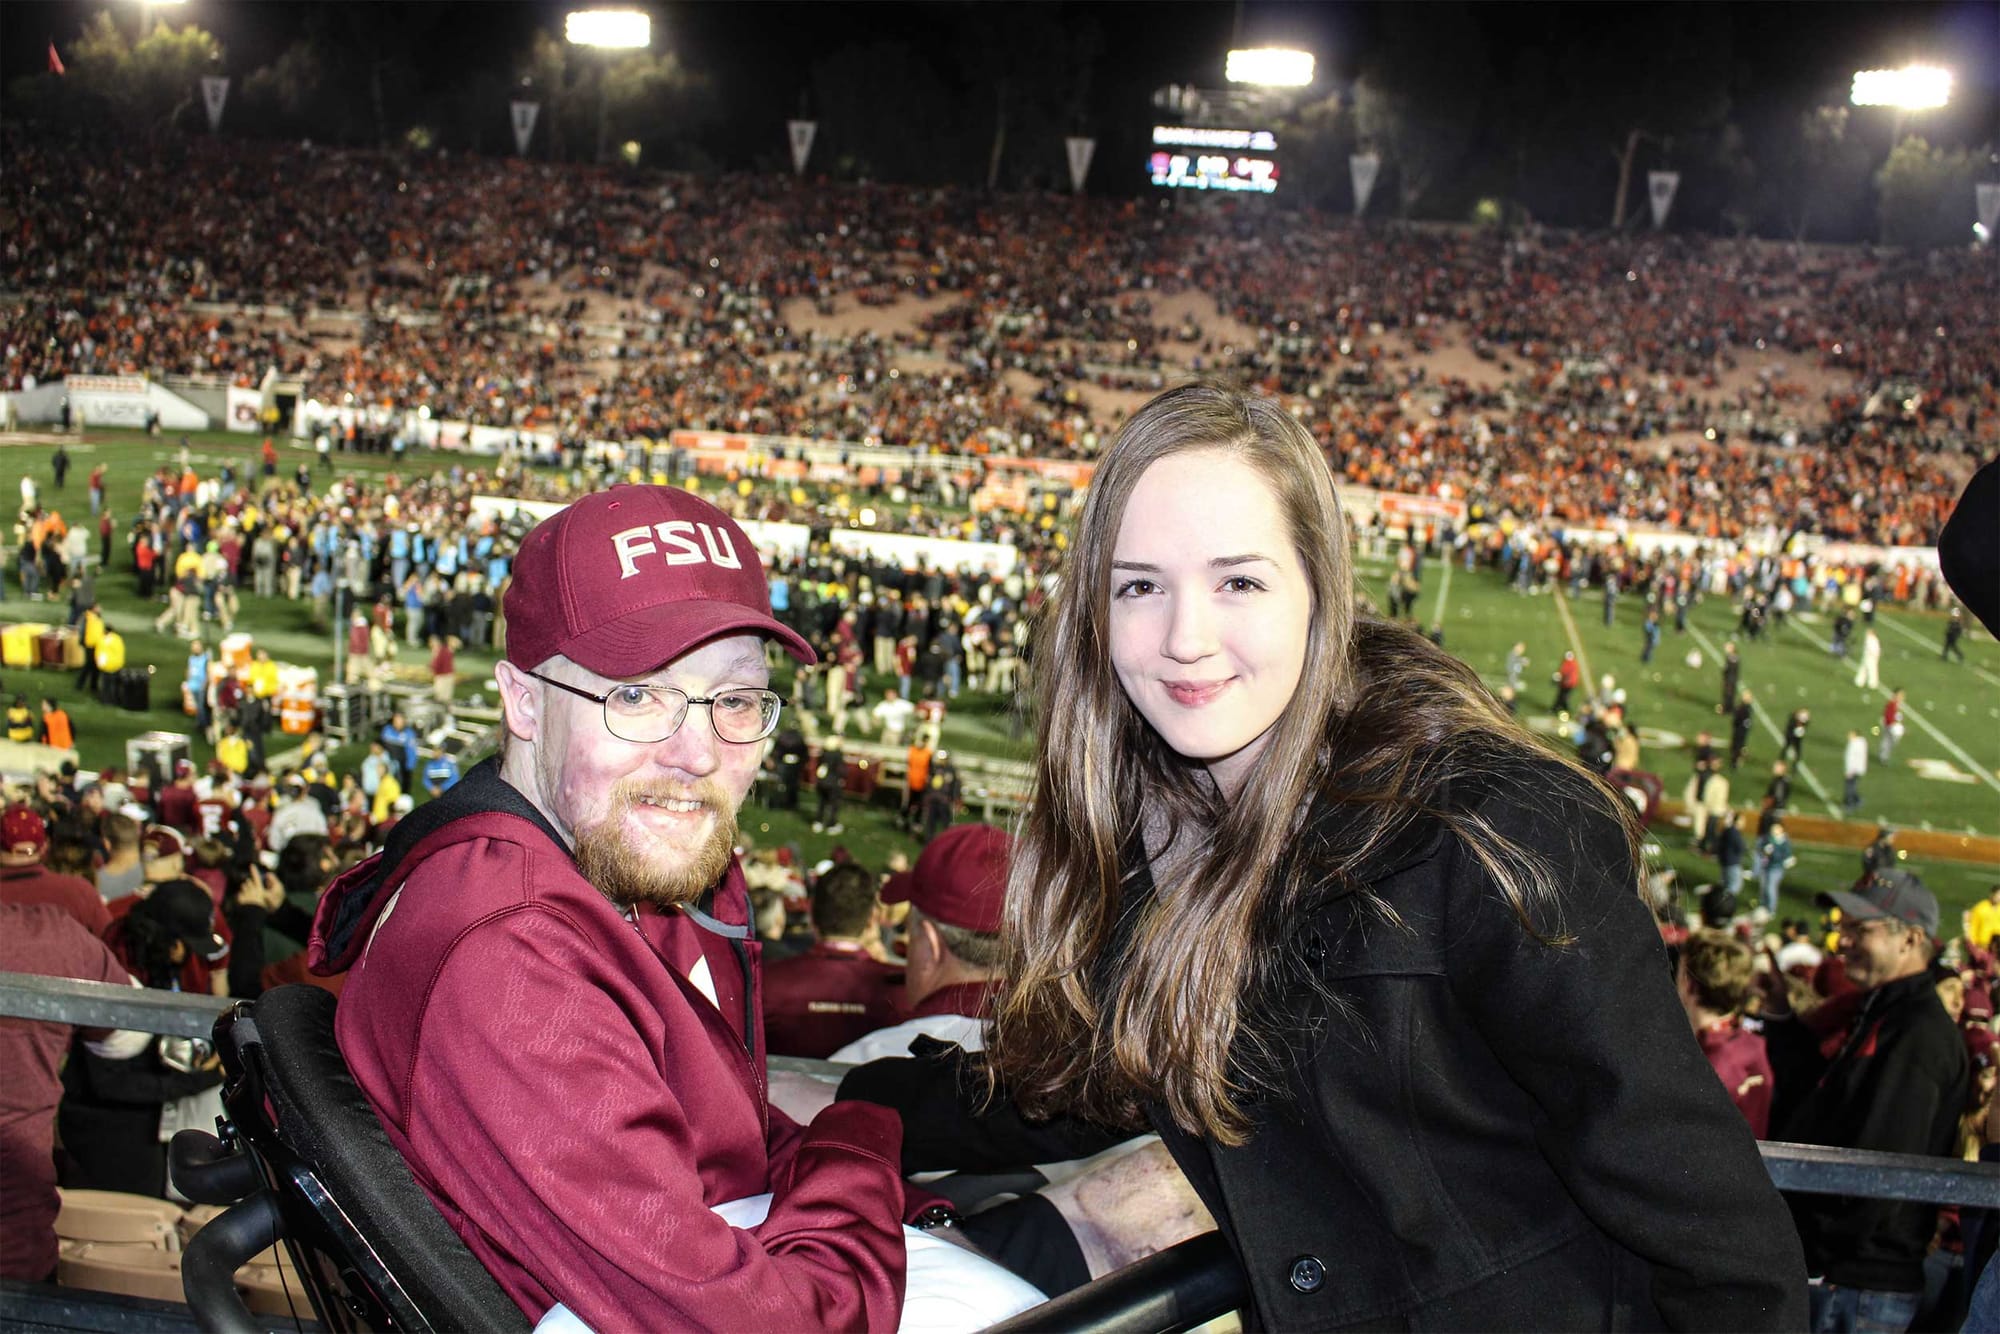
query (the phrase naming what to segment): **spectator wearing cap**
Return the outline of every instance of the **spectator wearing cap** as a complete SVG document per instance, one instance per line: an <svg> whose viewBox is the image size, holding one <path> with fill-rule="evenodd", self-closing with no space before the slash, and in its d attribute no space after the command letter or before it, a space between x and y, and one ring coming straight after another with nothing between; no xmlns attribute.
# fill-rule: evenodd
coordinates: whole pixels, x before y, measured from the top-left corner
<svg viewBox="0 0 2000 1334"><path fill-rule="evenodd" d="M1730 933L1707 929L1695 932L1680 948L1677 964L1677 989L1701 1049L1757 1138L1768 1136L1774 1082L1762 1035L1744 1025L1743 1012L1752 989L1754 961L1749 945Z"/></svg>
<svg viewBox="0 0 2000 1334"><path fill-rule="evenodd" d="M882 892L883 901L910 903L904 997L906 1020L856 1039L832 1053L831 1060L858 1063L909 1054L912 1041L922 1034L973 1051L983 1050L983 1027L995 995L1001 958L999 936L1012 839L1002 830L982 823L952 826L927 844L912 871L890 877Z"/></svg>
<svg viewBox="0 0 2000 1334"><path fill-rule="evenodd" d="M266 847L274 854L281 854L292 838L302 834L329 835L330 828L324 806L311 794L306 777L294 772L283 780L281 800L272 812L265 838Z"/></svg>
<svg viewBox="0 0 2000 1334"><path fill-rule="evenodd" d="M1847 978L1857 990L1850 1003L1831 1001L1805 1018L1792 1018L1781 988L1766 987L1767 1046L1777 1078L1778 1100L1772 1122L1777 1138L1800 1143L1946 1157L1956 1156L1958 1121L1969 1097L1971 1078L1965 1043L1938 995L1930 969L1937 952L1938 902L1911 873L1892 869L1866 877L1854 890L1820 894L1819 906L1839 908L1838 947ZM1904 1329L1913 1321L1924 1286L1923 1265L1938 1222L1936 1205L1802 1194L1789 1199L1814 1282L1810 1292L1812 1327Z"/></svg>
<svg viewBox="0 0 2000 1334"><path fill-rule="evenodd" d="M846 1043L895 1021L897 970L870 955L866 941L879 923L879 906L874 873L848 861L831 867L819 876L811 894L811 919L818 939L805 952L766 967L763 1006L767 1044L771 1054L823 1059Z"/></svg>
<svg viewBox="0 0 2000 1334"><path fill-rule="evenodd" d="M93 884L81 877L53 872L42 863L50 841L45 820L30 807L16 803L0 811L0 902L22 904L53 903L74 917L94 935L102 935L112 916Z"/></svg>
<svg viewBox="0 0 2000 1334"><path fill-rule="evenodd" d="M899 1221L961 1222L900 1181L898 1120L884 1108L841 1102L801 1126L771 1103L748 890L734 853L736 813L749 791L783 700L768 685L767 642L809 663L811 646L771 616L764 572L747 535L724 513L676 487L622 486L582 496L522 538L506 598L506 658L494 666L505 722L501 751L397 830L386 851L341 875L320 899L309 960L317 974L348 973L335 1023L341 1052L393 1142L471 1250L531 1320L560 1305L591 1328L887 1328L920 1321L922 1255ZM1012 1299L988 1301L981 1317L1002 1320L1040 1297L1016 1282ZM966 1258L991 1279L1007 1276L958 1247L944 1247L955 1271ZM985 1216L961 1220L977 1243Z"/></svg>
<svg viewBox="0 0 2000 1334"><path fill-rule="evenodd" d="M215 1088L222 1077L206 1045L165 1038L124 1059L106 1058L77 1044L63 1073L64 1095L57 1123L67 1159L59 1171L63 1187L122 1191L165 1197L167 1141L175 1127L196 1125L203 1114L192 1110L180 1119L181 1101ZM205 889L190 880L176 879L159 883L109 930L105 942L135 980L149 988L186 990L192 967L221 981L229 945L215 930L215 905Z"/></svg>

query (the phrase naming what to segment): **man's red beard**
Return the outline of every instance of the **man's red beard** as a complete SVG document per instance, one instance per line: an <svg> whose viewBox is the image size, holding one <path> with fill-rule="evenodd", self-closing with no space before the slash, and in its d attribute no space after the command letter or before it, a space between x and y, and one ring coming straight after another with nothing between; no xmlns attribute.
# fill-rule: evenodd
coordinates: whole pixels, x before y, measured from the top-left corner
<svg viewBox="0 0 2000 1334"><path fill-rule="evenodd" d="M734 809L722 787L710 780L702 780L681 791L622 782L610 793L604 818L588 830L576 831L574 855L580 871L591 884L621 907L649 902L666 908L695 901L721 878L732 860L737 831ZM712 817L711 832L701 846L674 865L662 867L650 849L632 846L622 828L625 812L644 795L663 800L696 800L702 802Z"/></svg>

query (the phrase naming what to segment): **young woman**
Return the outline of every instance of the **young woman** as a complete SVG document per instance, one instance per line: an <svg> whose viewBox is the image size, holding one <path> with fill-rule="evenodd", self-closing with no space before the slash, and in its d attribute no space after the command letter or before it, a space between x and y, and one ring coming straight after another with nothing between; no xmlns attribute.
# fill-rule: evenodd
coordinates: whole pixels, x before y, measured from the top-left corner
<svg viewBox="0 0 2000 1334"><path fill-rule="evenodd" d="M999 1085L1023 1113L1158 1130L1244 1263L1254 1327L1573 1328L1802 1328L1807 1314L1802 1252L1749 1134L1691 1038L1652 919L1640 902L1635 830L1619 800L1574 763L1551 754L1511 721L1473 672L1413 631L1356 612L1346 524L1321 449L1276 402L1197 384L1160 395L1126 424L1097 468L1038 658L1039 735L1034 799L1013 862L1007 924L1012 970L990 1051Z"/></svg>

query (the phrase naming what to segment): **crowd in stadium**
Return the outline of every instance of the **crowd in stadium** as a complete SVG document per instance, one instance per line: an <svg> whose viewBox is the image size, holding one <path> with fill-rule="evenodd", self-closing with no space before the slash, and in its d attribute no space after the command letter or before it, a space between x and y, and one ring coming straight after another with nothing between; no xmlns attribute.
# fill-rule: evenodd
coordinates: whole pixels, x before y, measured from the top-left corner
<svg viewBox="0 0 2000 1334"><path fill-rule="evenodd" d="M1893 601L1939 608L1950 594L1926 568L1810 557L1790 535L1888 545L1931 544L1961 488L1965 461L2000 441L2000 287L1988 255L1870 256L1853 266L1732 242L1371 228L1115 203L741 178L663 181L514 161L461 162L207 140L159 152L35 143L5 128L0 204L15 220L0 249L1 389L83 374L200 375L249 386L274 367L318 398L553 435L558 467L414 456L380 481L342 466L364 427L309 463L275 454L205 476L187 453L146 480L137 512L116 525L93 491L91 526L50 531L31 497L6 572L67 609L92 654L97 581L129 578L189 648L180 676L204 749L168 774L50 774L0 817L0 877L11 930L43 930L14 909L54 903L107 942L125 973L147 986L241 996L306 978L303 956L268 949L308 935L307 902L462 776L402 715L371 732L364 761L336 773L317 744L272 762L269 659L225 663L207 647L232 631L237 588L310 602L317 628L346 629L350 677L394 663L398 645L424 646L440 704L452 707L456 649L506 650L505 597L530 520L474 509L474 496L560 501L691 461L641 444L684 426L910 448L914 453L1092 458L1121 422L1097 394L1162 386L1187 362L1281 397L1348 484L1467 502L1476 535L1443 521L1416 527L1387 601L1414 609L1426 560L1491 564L1525 592L1556 583L1641 599L1670 627L1698 596L1725 597L1760 621L1773 600L1841 615ZM935 569L812 548L771 562L767 587L775 620L813 645L821 666L793 675L798 722L773 738L765 796L777 808L819 800L816 828L839 833L843 737L908 748L905 821L935 836L962 811L937 722L963 690L1006 693L1037 647L1038 615L1065 558L1068 488L1049 484L1047 511L955 514L949 501L982 480L976 470L915 473L879 529L1009 544L1021 563L1006 575ZM1875 910L1867 898L1835 951L1789 922L1759 992L1748 935L1663 929L1682 951L1679 994L1701 1045L1758 1135L1804 1101L1879 979L1846 974L1859 922L1878 919L1922 967L1888 980L1951 1009L1953 1152L1977 1157L1996 1082L1991 996L2000 892L1967 923L1963 967L1932 965L1938 906ZM896 925L843 856L809 874L775 850L751 858L749 896L770 957L868 959L869 996L837 1043L819 1031L789 1052L820 1057L913 1015L890 979L926 920ZM162 1192L167 1110L217 1083L213 1065L79 1041L62 1076L65 1184ZM728 516L828 527L861 484L755 485L755 464L708 493ZM785 302L886 304L941 298L910 334L807 335L786 321ZM1955 1216L1868 1220L1897 1243L1895 1283L1960 1247ZM1636 724L1608 691L1578 718L1584 761L1605 773ZM1611 522L1689 532L1705 543L1693 551L1596 548L1563 529ZM1156 300L1191 290L1258 333L1251 347L1195 325L1154 324ZM1722 387L1744 357L1772 349L1828 378ZM1807 1044L1789 1087L1744 1019L1762 1009ZM1493 367L1493 388L1431 374L1411 358L1451 341ZM107 544L100 562L63 561L80 531ZM0 1258L48 1268L39 1250L8 1234ZM989 973L953 998L984 1018Z"/></svg>
<svg viewBox="0 0 2000 1334"><path fill-rule="evenodd" d="M1483 511L1573 523L1614 519L1730 538L1768 526L1882 544L1923 544L1935 531L1960 477L1939 455L1978 452L2000 437L1995 276L1980 254L1832 259L1728 241L1364 228L1281 214L1166 212L1139 204L752 178L644 179L509 160L466 162L215 141L155 154L113 145L83 156L9 133L5 198L19 219L0 259L8 300L2 382L11 389L72 373L138 371L255 382L270 368L304 380L312 397L593 440L631 440L686 426L959 452L1089 456L1118 421L1091 403L1093 387L1159 388L1178 359L1287 395L1348 481L1467 500ZM807 335L785 320L788 300L890 302L940 297L918 330L893 337ZM1254 345L1151 319L1158 298L1192 289L1256 332ZM1457 339L1494 365L1493 388L1427 374L1409 354ZM1796 368L1836 373L1821 391L1776 373L1725 391L1721 377L1754 351L1781 351Z"/></svg>

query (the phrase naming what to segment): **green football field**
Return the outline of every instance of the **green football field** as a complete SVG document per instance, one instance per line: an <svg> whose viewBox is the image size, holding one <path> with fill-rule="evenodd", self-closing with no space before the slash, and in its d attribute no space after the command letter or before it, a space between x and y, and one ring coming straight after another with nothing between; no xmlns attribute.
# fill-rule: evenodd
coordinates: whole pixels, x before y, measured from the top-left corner
<svg viewBox="0 0 2000 1334"><path fill-rule="evenodd" d="M1756 642L1736 638L1743 664L1741 684L1754 692L1758 725L1731 786L1736 805L1754 805L1763 792L1787 716L1801 706L1812 712L1801 764L1793 765L1795 812L1842 819L1842 753L1849 728L1868 738L1870 767L1860 786L1863 803L1852 819L1949 832L2000 835L2000 645L1972 622L1963 641L1966 663L1941 661L1943 615L1884 609L1875 624L1883 645L1878 691L1855 686L1861 631L1857 628L1846 660L1828 651L1829 618L1805 611ZM1627 718L1641 728L1643 767L1662 776L1677 799L1690 771L1696 733L1708 729L1726 751L1729 721L1715 711L1720 697L1722 648L1735 635L1736 617L1727 599L1709 597L1691 611L1686 634L1676 634L1668 617L1654 661L1642 664L1644 599L1626 594L1617 600L1614 624L1605 626L1600 591L1590 588L1574 603L1561 594L1519 595L1492 571L1445 570L1441 560L1426 562L1419 622L1444 624L1446 645L1496 687L1506 680L1505 658L1513 642L1525 642L1531 662L1520 695L1520 715L1539 731L1554 732L1552 673L1565 650L1578 652L1586 684L1572 696L1572 709L1604 673L1627 692ZM1886 765L1875 758L1882 710L1891 688L1904 688L1906 733ZM1365 590L1384 599L1387 567L1366 563L1359 570Z"/></svg>
<svg viewBox="0 0 2000 1334"><path fill-rule="evenodd" d="M1808 617L1757 644L1743 644L1744 678L1764 710L1734 791L1739 805L1754 804L1778 749L1777 730L1791 709L1805 703L1815 715L1794 794L1795 810L1837 815L1841 796L1840 750L1849 726L1871 735L1871 765L1858 818L1910 827L2000 835L2000 647L1976 626L1965 636L1966 665L1940 663L1941 617L1887 610L1878 618L1884 687L1906 688L1908 730L1890 766L1874 765L1872 739L1883 699L1852 686L1855 658L1841 664L1821 646L1826 627ZM1727 723L1715 714L1721 645L1735 625L1727 604L1713 599L1696 608L1684 637L1667 628L1653 663L1640 665L1642 603L1631 595L1619 599L1615 625L1606 628L1595 592L1574 604L1550 595L1519 597L1495 573L1464 571L1428 561L1417 619L1444 624L1447 645L1497 686L1504 678L1505 653L1517 638L1529 646L1520 713L1531 725L1552 731L1550 674L1565 648L1579 646L1591 681L1609 671L1628 692L1628 709L1643 731L1645 764L1679 797L1696 731L1712 727L1726 743ZM180 438L95 430L70 444L73 465L65 491L54 491L46 440L0 444L0 457L39 480L43 500L74 522L90 523L85 479L96 462L106 463L108 502L119 522L111 569L99 577L98 594L111 622L126 636L131 663L157 666L150 713L127 713L77 696L67 673L9 670L0 676L0 694L57 695L72 712L85 768L124 763L125 739L145 729L192 730L177 703L186 645L151 626L162 606L139 602L123 535L147 471L176 457ZM865 863L879 867L895 850L913 854L916 844L898 828L886 796L871 804L848 803L841 835L815 834L801 814L747 807L743 831L759 843L793 843L809 865L840 842ZM308 605L244 594L239 626L282 661L314 666L329 679L332 633L313 630ZM945 744L962 752L1025 757L1028 745L1010 735L1007 704L997 697L969 693L951 707ZM1848 886L1859 868L1853 849L1801 845L1781 912L1814 916L1812 892ZM1906 860L1941 897L1948 921L2000 879L2000 866L1913 857ZM216 433L194 436L190 447L200 472L212 476L227 458L246 476L255 468L259 437ZM1689 849L1685 832L1660 826L1656 852L1689 885L1715 879L1712 863ZM0 619L61 621L67 606L24 604L10 559ZM460 698L490 692L491 656L460 655ZM383 456L337 457L339 471L377 478L393 467ZM437 454L406 461L403 474L488 462ZM1388 566L1365 561L1356 572L1364 590L1381 602ZM290 445L280 452L285 478L309 452ZM1685 664L1695 648L1703 655L1699 670ZM404 661L423 662L422 652L405 648Z"/></svg>

